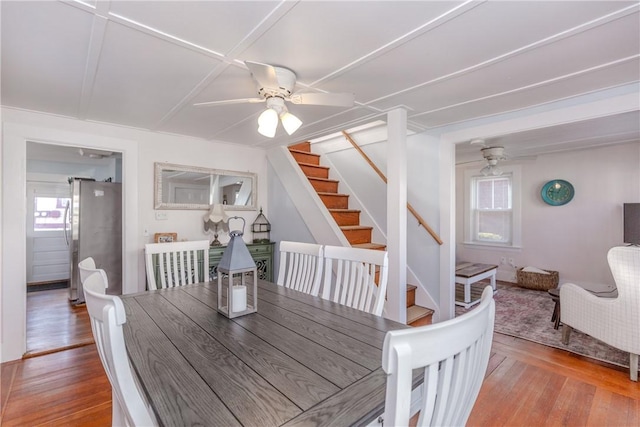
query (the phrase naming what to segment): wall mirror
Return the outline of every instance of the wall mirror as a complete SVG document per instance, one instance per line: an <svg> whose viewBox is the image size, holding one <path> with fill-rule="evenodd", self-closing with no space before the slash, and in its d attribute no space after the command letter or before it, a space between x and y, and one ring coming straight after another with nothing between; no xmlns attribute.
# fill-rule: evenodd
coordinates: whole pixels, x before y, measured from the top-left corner
<svg viewBox="0 0 640 427"><path fill-rule="evenodd" d="M181 209L208 210L211 204L223 204L227 210L256 210L256 203L257 175L253 173L203 168L164 163L155 163L155 209Z"/></svg>

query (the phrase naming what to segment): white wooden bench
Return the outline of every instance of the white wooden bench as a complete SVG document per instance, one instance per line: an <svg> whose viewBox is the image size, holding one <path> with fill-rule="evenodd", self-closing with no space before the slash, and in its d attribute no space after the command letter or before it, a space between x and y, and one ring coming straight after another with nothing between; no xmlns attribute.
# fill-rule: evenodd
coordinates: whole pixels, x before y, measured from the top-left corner
<svg viewBox="0 0 640 427"><path fill-rule="evenodd" d="M495 294L497 289L496 282L497 265L474 263L460 263L456 267L455 283L463 285L463 294L462 298L458 298L457 292L455 304L467 308L479 303L482 290L481 288L479 291L476 299L472 299L471 285L486 278L490 278L490 283Z"/></svg>

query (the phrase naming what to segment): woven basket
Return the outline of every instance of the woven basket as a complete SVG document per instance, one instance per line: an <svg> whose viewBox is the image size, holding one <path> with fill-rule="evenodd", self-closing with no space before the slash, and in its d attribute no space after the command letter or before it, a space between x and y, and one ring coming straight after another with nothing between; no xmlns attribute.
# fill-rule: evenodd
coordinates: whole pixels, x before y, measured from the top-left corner
<svg viewBox="0 0 640 427"><path fill-rule="evenodd" d="M559 275L558 271L546 270L549 274L544 274L532 272L525 272L521 267L517 271L517 285L524 288L539 290L548 290L557 287L559 282Z"/></svg>

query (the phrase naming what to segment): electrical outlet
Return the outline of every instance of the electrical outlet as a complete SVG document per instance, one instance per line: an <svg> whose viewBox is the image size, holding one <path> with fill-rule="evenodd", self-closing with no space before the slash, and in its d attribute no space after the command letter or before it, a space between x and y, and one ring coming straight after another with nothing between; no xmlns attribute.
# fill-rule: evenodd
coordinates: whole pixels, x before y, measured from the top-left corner
<svg viewBox="0 0 640 427"><path fill-rule="evenodd" d="M155 215L155 219L158 220L167 220L168 218L168 216L166 212L156 212Z"/></svg>
<svg viewBox="0 0 640 427"><path fill-rule="evenodd" d="M506 264L506 259L505 257L501 257L500 262L501 266L502 265Z"/></svg>

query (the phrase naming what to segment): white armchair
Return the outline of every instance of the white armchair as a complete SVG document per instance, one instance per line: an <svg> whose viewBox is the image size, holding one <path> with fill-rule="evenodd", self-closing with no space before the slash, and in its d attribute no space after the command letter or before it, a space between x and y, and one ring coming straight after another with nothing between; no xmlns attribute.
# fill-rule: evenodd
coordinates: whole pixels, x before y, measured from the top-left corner
<svg viewBox="0 0 640 427"><path fill-rule="evenodd" d="M572 327L579 330L611 346L630 353L630 378L634 381L638 381L638 356L640 352L640 247L628 246L626 247L615 247L609 250L607 259L617 286L618 298L605 298L599 297L572 283L563 284L560 289L561 319L563 325L563 343L568 344Z"/></svg>

